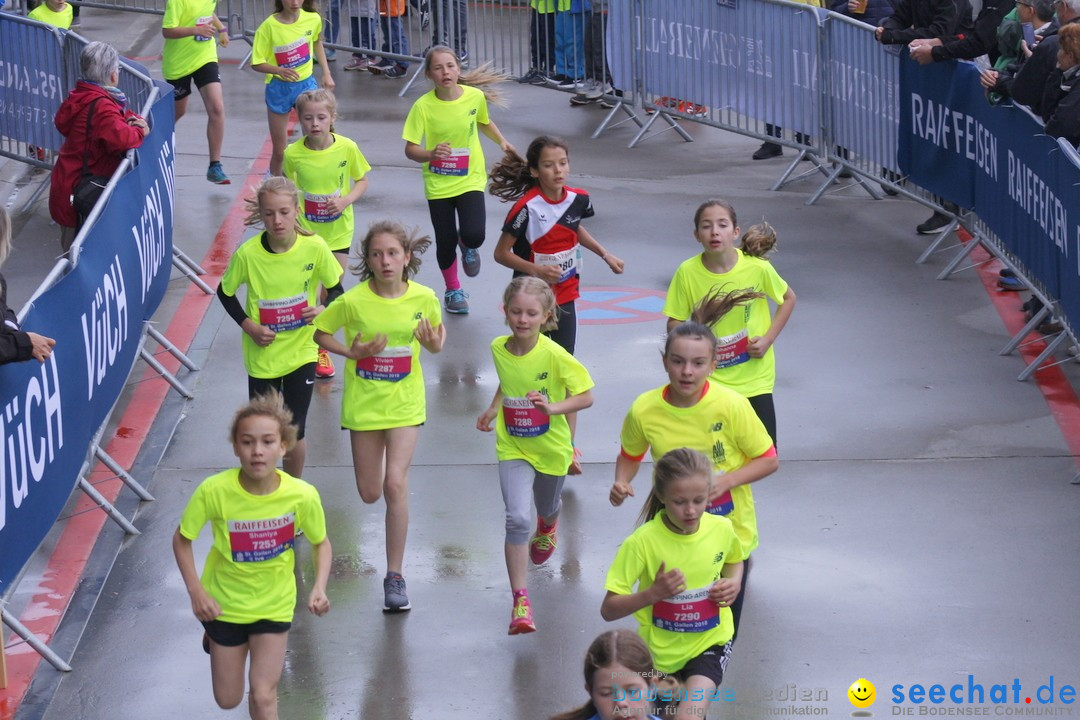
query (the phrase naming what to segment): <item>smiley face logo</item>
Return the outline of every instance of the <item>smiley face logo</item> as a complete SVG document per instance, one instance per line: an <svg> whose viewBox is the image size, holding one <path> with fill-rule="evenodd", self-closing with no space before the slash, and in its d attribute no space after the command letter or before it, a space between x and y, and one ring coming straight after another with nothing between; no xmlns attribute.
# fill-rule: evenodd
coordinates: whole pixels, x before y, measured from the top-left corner
<svg viewBox="0 0 1080 720"><path fill-rule="evenodd" d="M848 697L853 706L857 708L866 708L872 705L876 698L876 688L872 683L864 678L860 678L849 687L848 692Z"/></svg>

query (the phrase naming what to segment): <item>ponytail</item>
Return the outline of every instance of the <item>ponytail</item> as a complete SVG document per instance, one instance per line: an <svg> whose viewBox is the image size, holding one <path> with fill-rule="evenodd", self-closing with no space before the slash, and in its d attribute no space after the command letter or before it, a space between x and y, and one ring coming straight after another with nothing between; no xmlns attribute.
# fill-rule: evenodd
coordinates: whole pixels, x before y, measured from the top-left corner
<svg viewBox="0 0 1080 720"><path fill-rule="evenodd" d="M677 325L668 332L663 353L666 358L674 338L683 337L703 338L709 342L715 354L717 339L710 328L734 308L765 297L764 293L748 289L739 289L725 292L722 288L715 288L694 306L689 319Z"/></svg>

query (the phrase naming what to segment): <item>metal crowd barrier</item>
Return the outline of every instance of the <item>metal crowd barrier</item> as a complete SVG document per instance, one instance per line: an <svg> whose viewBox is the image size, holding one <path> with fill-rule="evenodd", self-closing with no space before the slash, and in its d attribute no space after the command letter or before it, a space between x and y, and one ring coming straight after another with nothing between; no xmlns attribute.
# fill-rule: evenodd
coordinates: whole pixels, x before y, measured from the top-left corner
<svg viewBox="0 0 1080 720"><path fill-rule="evenodd" d="M25 565L60 514L74 488L78 488L130 535L139 532L85 477L99 461L143 501L154 498L103 450L102 435L126 382L140 358L189 399L193 395L144 347L149 336L190 370L198 367L150 325L149 319L161 301L170 278L169 260L176 264L171 238L173 185L173 110L171 98L161 99L162 86L137 67L124 64L119 83L130 103L150 121L151 131L139 151L131 151L114 172L101 197L75 239L68 257L60 259L18 314L23 327L62 340L47 363L15 363L0 367L4 406L22 408L8 418L1 440L25 442L31 462L0 468L11 488L24 488L21 499L0 494L0 547L0 615L4 623L58 670L69 671L71 666L9 610L7 604L25 571ZM5 12L0 14L0 59L9 82L0 83L0 153L26 164L41 165L41 160L21 154L27 141L58 150L62 140L50 119L76 82L79 53L88 41L72 33L63 33ZM33 447L51 448L34 460ZM33 133L47 127L56 137ZM24 116L44 117L28 124ZM142 162L135 163L136 152L142 152Z"/></svg>

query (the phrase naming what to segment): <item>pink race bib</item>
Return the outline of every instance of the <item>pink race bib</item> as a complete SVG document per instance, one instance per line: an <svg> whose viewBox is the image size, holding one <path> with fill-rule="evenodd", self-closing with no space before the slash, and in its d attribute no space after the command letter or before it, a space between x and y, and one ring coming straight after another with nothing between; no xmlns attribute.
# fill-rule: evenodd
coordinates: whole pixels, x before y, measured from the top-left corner
<svg viewBox="0 0 1080 720"><path fill-rule="evenodd" d="M382 354L361 359L356 361L356 372L357 376L365 379L395 382L401 381L411 373L412 350L409 346L384 348Z"/></svg>
<svg viewBox="0 0 1080 720"><path fill-rule="evenodd" d="M726 491L706 508L710 514L725 516L730 514L734 510L734 505L730 491Z"/></svg>
<svg viewBox="0 0 1080 720"><path fill-rule="evenodd" d="M259 562L269 560L294 547L295 533L295 513L289 513L280 517L258 520L229 520L228 526L232 559L236 562Z"/></svg>
<svg viewBox="0 0 1080 720"><path fill-rule="evenodd" d="M306 219L311 222L322 223L327 223L335 221L341 217L341 213L335 212L328 204L331 199L338 197L338 195L326 195L304 194L304 214Z"/></svg>
<svg viewBox="0 0 1080 720"><path fill-rule="evenodd" d="M509 435L516 437L535 437L547 433L550 423L550 417L542 411L536 408L527 397L504 397L503 402L503 414L505 426Z"/></svg>
<svg viewBox="0 0 1080 720"><path fill-rule="evenodd" d="M301 313L308 305L306 295L301 294L292 297L272 300L258 300L259 320L260 324L268 327L275 332L281 332L296 329L306 324Z"/></svg>
<svg viewBox="0 0 1080 720"><path fill-rule="evenodd" d="M429 162L429 168L432 173L448 176L466 176L469 171L469 148L456 148L451 150L450 156L441 160L433 159Z"/></svg>
<svg viewBox="0 0 1080 720"><path fill-rule="evenodd" d="M653 626L672 632L703 632L717 627L720 621L718 605L707 598L709 587L684 592L662 601L656 603L652 606Z"/></svg>
<svg viewBox="0 0 1080 720"><path fill-rule="evenodd" d="M300 67L306 64L310 61L310 46L306 38L300 38L293 42L286 45L278 46L274 47L273 52L276 65L282 68L295 68Z"/></svg>
<svg viewBox="0 0 1080 720"><path fill-rule="evenodd" d="M721 337L717 339L716 360L717 368L725 368L747 362L750 358L748 351L748 334L746 329L735 334Z"/></svg>

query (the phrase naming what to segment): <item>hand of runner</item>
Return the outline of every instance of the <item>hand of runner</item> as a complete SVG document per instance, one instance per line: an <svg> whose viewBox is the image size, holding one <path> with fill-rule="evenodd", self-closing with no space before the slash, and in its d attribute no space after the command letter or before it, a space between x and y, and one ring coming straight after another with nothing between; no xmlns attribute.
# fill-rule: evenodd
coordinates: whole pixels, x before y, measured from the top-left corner
<svg viewBox="0 0 1080 720"><path fill-rule="evenodd" d="M495 407L489 407L477 418L476 428L483 432L489 432L493 429L492 424L498 413L498 409Z"/></svg>
<svg viewBox="0 0 1080 720"><path fill-rule="evenodd" d="M624 270L624 261L611 253L607 253L603 259L607 264L614 274L622 274Z"/></svg>
<svg viewBox="0 0 1080 720"><path fill-rule="evenodd" d="M248 318L243 323L242 328L252 339L258 346L265 347L272 343L276 337L276 333L268 327L260 324Z"/></svg>
<svg viewBox="0 0 1080 720"><path fill-rule="evenodd" d="M297 82L299 79L299 75L293 68L278 68L276 74L278 78L286 82Z"/></svg>
<svg viewBox="0 0 1080 720"><path fill-rule="evenodd" d="M736 599L739 591L739 585L732 579L722 577L712 584L708 592L708 599L716 604L727 607Z"/></svg>
<svg viewBox="0 0 1080 720"><path fill-rule="evenodd" d="M611 488L609 495L609 501L614 506L620 506L626 498L634 496L634 492L631 485L616 481Z"/></svg>
<svg viewBox="0 0 1080 720"><path fill-rule="evenodd" d="M220 606L216 600L200 586L191 596L191 603L194 615L202 622L208 622L213 620L222 614Z"/></svg>
<svg viewBox="0 0 1080 720"><path fill-rule="evenodd" d="M762 358L768 351L772 344L765 336L755 336L748 340L747 350L750 357L757 358Z"/></svg>
<svg viewBox="0 0 1080 720"><path fill-rule="evenodd" d="M317 588L311 591L307 605L309 612L320 617L326 614L330 608L330 602L324 591Z"/></svg>
<svg viewBox="0 0 1080 720"><path fill-rule="evenodd" d="M562 274L561 268L556 265L536 265L536 277L550 284L554 284L558 282Z"/></svg>
<svg viewBox="0 0 1080 720"><path fill-rule="evenodd" d="M352 359L357 360L377 355L385 349L387 345L387 336L381 333L376 333L371 340L365 342L362 338L362 333L357 333L351 346L349 355Z"/></svg>
<svg viewBox="0 0 1080 720"><path fill-rule="evenodd" d="M684 591L686 588L686 580L684 575L679 569L674 568L668 571L664 562L661 562L660 566L657 572L654 583L650 589L658 599L665 599Z"/></svg>

